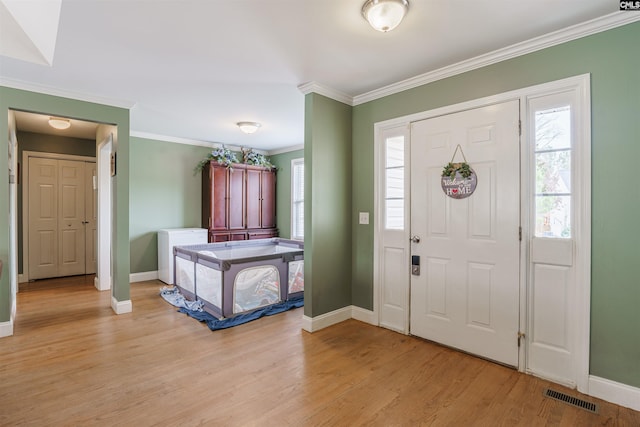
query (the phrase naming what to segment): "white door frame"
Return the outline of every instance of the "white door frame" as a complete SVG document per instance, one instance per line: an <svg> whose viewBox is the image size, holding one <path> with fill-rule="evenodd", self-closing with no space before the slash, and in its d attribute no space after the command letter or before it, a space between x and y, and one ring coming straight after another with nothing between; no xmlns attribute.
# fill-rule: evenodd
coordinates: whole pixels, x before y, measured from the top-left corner
<svg viewBox="0 0 640 427"><path fill-rule="evenodd" d="M41 158L62 160L96 162L96 157L53 153L29 151L24 150L22 157L22 164L23 168L22 177L22 220L23 228L22 232L23 240L22 250L23 256L23 273L19 277L21 283L29 280L28 258L29 256L29 226L29 187L28 183L29 175L29 158Z"/></svg>
<svg viewBox="0 0 640 427"><path fill-rule="evenodd" d="M109 133L97 146L97 156L98 158L97 165L98 209L97 228L97 240L98 262L96 271L95 286L99 291L110 290L112 283L112 256L111 252L112 244L112 219L111 215L112 197L111 156L113 149L113 133Z"/></svg>
<svg viewBox="0 0 640 427"><path fill-rule="evenodd" d="M581 236L580 243L581 249L576 260L576 279L580 285L577 289L574 319L576 323L576 354L577 390L588 394L589 374L590 298L591 278L590 270L591 248L591 171L590 74L577 76L499 94L380 122L374 124L374 176L379 177L381 173L379 157L383 145L382 136L385 130L418 121L516 99L520 101L522 126L521 175L521 216L522 232L520 270L520 329L527 334L529 240L534 230L530 230L531 179L529 147L531 143L528 138L528 113L525 109L527 97L565 90L574 90L578 93L580 101L580 123L583 143L579 155L577 173L584 185L580 203L576 210L576 233ZM384 195L377 179L374 185L374 206L376 218L374 232L373 319L376 324L380 325L380 294L382 290L380 272L380 236L384 204ZM524 372L526 365L526 345L520 345L518 370ZM409 247L409 229L405 229L407 247ZM405 210L410 208L409 200L405 200Z"/></svg>

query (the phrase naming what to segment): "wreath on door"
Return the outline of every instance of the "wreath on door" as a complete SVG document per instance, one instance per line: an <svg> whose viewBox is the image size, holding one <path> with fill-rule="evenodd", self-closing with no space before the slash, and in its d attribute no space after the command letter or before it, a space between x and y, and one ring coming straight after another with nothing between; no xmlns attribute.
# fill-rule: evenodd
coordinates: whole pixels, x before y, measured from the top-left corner
<svg viewBox="0 0 640 427"><path fill-rule="evenodd" d="M455 199L461 199L469 197L474 192L477 185L477 177L474 170L468 164L460 145L458 143L451 160L444 168L442 172L441 184L444 194ZM463 158L464 162L453 162L459 149Z"/></svg>

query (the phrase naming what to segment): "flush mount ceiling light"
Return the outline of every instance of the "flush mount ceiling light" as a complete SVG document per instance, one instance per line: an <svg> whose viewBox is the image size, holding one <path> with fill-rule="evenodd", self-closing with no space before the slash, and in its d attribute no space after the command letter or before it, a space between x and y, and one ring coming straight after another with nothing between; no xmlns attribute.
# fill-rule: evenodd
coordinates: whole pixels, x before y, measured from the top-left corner
<svg viewBox="0 0 640 427"><path fill-rule="evenodd" d="M53 117L49 117L48 124L53 128L61 130L68 129L71 125L70 121L67 119Z"/></svg>
<svg viewBox="0 0 640 427"><path fill-rule="evenodd" d="M409 3L407 0L367 0L362 7L362 15L374 29L383 32L387 32L392 30L398 26L408 11Z"/></svg>
<svg viewBox="0 0 640 427"><path fill-rule="evenodd" d="M256 132L261 126L261 124L256 122L238 122L237 125L240 129L243 132L247 134L251 134Z"/></svg>

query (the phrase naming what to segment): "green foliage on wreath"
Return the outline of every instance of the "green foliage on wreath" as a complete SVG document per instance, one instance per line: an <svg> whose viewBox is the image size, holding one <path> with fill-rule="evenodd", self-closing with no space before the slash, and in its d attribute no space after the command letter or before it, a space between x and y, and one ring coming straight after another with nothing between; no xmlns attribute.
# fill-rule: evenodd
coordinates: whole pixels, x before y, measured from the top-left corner
<svg viewBox="0 0 640 427"><path fill-rule="evenodd" d="M460 174L463 178L467 178L471 176L472 171L468 163L464 162L456 163L449 162L444 168L442 174L443 177L447 176L454 180L456 172L460 172Z"/></svg>

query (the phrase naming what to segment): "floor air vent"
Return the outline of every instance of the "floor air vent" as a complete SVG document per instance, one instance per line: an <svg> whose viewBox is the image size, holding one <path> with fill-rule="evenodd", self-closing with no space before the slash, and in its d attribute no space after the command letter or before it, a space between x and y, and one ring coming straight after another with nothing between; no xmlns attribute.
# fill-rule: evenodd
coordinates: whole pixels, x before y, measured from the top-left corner
<svg viewBox="0 0 640 427"><path fill-rule="evenodd" d="M596 404L591 402L586 401L551 389L545 389L544 396L549 397L562 402L566 403L575 407L583 409L596 414L598 413L598 408Z"/></svg>

